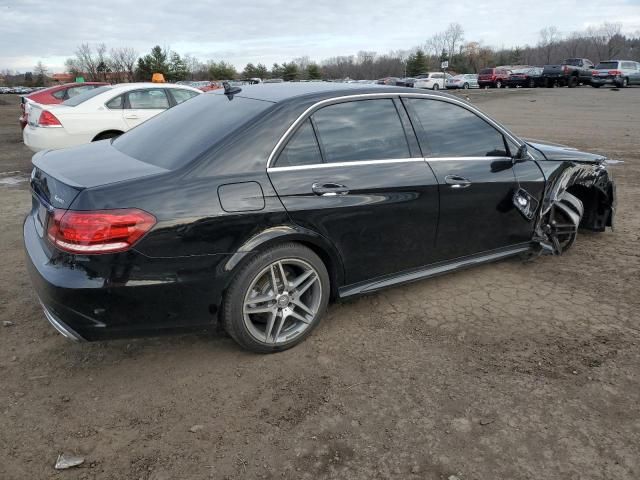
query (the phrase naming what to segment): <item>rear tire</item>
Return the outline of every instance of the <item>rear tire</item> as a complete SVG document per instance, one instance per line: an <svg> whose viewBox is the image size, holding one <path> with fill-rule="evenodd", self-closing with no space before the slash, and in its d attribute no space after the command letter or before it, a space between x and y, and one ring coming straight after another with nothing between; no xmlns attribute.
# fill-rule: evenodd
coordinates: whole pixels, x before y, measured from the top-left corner
<svg viewBox="0 0 640 480"><path fill-rule="evenodd" d="M623 78L623 80L621 84L620 83L619 88L626 88L628 86L629 82L628 78Z"/></svg>
<svg viewBox="0 0 640 480"><path fill-rule="evenodd" d="M567 83L568 88L574 88L578 86L578 78L574 76L570 77Z"/></svg>
<svg viewBox="0 0 640 480"><path fill-rule="evenodd" d="M326 310L330 294L330 281L326 267L320 258L310 249L297 243L287 243L270 248L252 258L236 275L225 294L221 311L221 322L224 329L242 348L259 353L270 353L286 350L303 341L320 322Z"/></svg>
<svg viewBox="0 0 640 480"><path fill-rule="evenodd" d="M469 85L468 83L464 83L462 88L466 90L469 89Z"/></svg>
<svg viewBox="0 0 640 480"><path fill-rule="evenodd" d="M495 83L495 88L499 89L503 86L501 81L499 80L498 79Z"/></svg>
<svg viewBox="0 0 640 480"><path fill-rule="evenodd" d="M439 90L439 85L436 83L435 83L432 88L435 91Z"/></svg>

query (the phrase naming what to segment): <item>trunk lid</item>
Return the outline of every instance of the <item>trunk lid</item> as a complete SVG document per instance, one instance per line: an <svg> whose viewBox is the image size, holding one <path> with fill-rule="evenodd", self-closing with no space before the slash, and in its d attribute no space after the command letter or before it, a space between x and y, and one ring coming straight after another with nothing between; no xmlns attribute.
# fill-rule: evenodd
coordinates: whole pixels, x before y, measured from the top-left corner
<svg viewBox="0 0 640 480"><path fill-rule="evenodd" d="M79 146L60 150L40 152L34 156L32 161L35 167L50 176L70 187L77 189L90 188L165 173L166 169L137 160L115 149L111 144L111 140L105 140Z"/></svg>

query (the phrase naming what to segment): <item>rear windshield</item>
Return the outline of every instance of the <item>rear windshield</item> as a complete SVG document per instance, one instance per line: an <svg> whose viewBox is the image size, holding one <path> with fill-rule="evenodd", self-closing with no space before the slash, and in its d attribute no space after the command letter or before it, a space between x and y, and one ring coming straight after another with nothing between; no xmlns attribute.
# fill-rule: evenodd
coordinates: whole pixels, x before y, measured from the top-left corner
<svg viewBox="0 0 640 480"><path fill-rule="evenodd" d="M208 150L223 138L273 105L273 102L251 99L237 96L228 97L222 94L201 94L152 118L114 140L112 145L119 151L138 160L167 169L174 170L189 163Z"/></svg>
<svg viewBox="0 0 640 480"><path fill-rule="evenodd" d="M108 85L95 88L91 89L77 95L61 103L64 105L71 106L76 106L95 96L100 94L111 89L112 87Z"/></svg>
<svg viewBox="0 0 640 480"><path fill-rule="evenodd" d="M596 69L617 69L618 67L618 62L600 62L596 67Z"/></svg>
<svg viewBox="0 0 640 480"><path fill-rule="evenodd" d="M480 74L491 74L493 73L493 69L484 69L480 71Z"/></svg>
<svg viewBox="0 0 640 480"><path fill-rule="evenodd" d="M568 59L566 60L565 60L564 64L572 66L579 66L582 61L581 59Z"/></svg>

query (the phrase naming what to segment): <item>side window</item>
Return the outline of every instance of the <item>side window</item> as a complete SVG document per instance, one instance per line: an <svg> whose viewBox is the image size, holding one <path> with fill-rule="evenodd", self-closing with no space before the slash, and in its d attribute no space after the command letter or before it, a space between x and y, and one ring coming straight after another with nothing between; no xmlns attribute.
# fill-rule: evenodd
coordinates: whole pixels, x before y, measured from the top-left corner
<svg viewBox="0 0 640 480"><path fill-rule="evenodd" d="M123 95L119 95L108 102L106 104L107 108L112 109L123 109L124 97Z"/></svg>
<svg viewBox="0 0 640 480"><path fill-rule="evenodd" d="M622 62L622 68L625 69L635 69L635 66L633 62Z"/></svg>
<svg viewBox="0 0 640 480"><path fill-rule="evenodd" d="M182 89L176 89L178 88L170 90L173 97L177 105L183 102L192 98L199 94L190 90Z"/></svg>
<svg viewBox="0 0 640 480"><path fill-rule="evenodd" d="M394 103L392 99L377 99L354 101L327 106L314 113L312 117L315 123L316 129L326 162L342 162L368 160L410 158L410 153L404 130Z"/></svg>
<svg viewBox="0 0 640 480"><path fill-rule="evenodd" d="M442 101L410 98L405 100L411 109L413 119L419 123L418 134L421 147L424 153L431 157L503 157L508 156L503 135L487 122L468 110L460 106Z"/></svg>
<svg viewBox="0 0 640 480"><path fill-rule="evenodd" d="M288 166L309 165L322 163L322 159L319 147L313 128L308 118L298 129L288 142L286 146L281 152L275 165L276 167Z"/></svg>
<svg viewBox="0 0 640 480"><path fill-rule="evenodd" d="M55 92L51 94L53 97L59 100L63 100L65 97L65 91L64 89Z"/></svg>
<svg viewBox="0 0 640 480"><path fill-rule="evenodd" d="M129 108L134 109L167 109L169 106L169 102L164 90L165 89L149 89L147 90L141 90L129 92L128 96Z"/></svg>

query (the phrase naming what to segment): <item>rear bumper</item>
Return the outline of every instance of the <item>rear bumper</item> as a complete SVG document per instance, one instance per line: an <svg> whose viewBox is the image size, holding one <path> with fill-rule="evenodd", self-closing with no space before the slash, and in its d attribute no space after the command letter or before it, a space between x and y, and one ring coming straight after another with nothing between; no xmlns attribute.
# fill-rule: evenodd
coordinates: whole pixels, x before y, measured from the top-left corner
<svg viewBox="0 0 640 480"><path fill-rule="evenodd" d="M54 328L61 334L65 337L73 341L79 342L80 341L84 341L84 339L70 327L61 320L52 312L41 302L40 302L44 312L45 317Z"/></svg>
<svg viewBox="0 0 640 480"><path fill-rule="evenodd" d="M34 289L43 307L45 317L63 336L77 341L146 336L204 328L213 325L230 275L224 272L223 266L229 255L216 255L175 258L149 258L133 250L118 254L84 256L67 254L54 249L38 233L33 215L29 214L25 219L23 230L27 269Z"/></svg>
<svg viewBox="0 0 640 480"><path fill-rule="evenodd" d="M607 84L611 85L615 85L622 84L622 79L619 77L594 77L589 81L593 85L607 85Z"/></svg>

